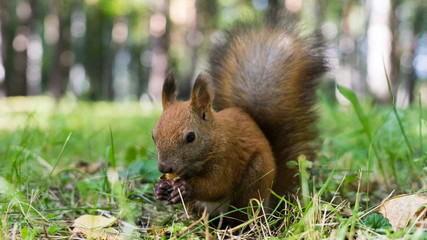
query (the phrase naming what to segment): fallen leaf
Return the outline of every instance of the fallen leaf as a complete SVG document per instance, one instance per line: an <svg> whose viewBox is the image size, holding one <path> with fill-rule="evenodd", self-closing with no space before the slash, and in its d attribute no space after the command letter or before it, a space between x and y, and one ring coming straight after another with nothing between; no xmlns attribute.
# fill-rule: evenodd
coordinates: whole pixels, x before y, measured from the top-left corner
<svg viewBox="0 0 427 240"><path fill-rule="evenodd" d="M426 214L427 197L418 195L400 195L395 198L389 200L383 201L379 211L384 217L388 218L390 223L395 229L404 228L413 220L420 219L416 223L417 226L423 226L427 225L425 220ZM424 216L420 216L421 213Z"/></svg>
<svg viewBox="0 0 427 240"><path fill-rule="evenodd" d="M120 236L118 231L117 230L113 228L109 228L105 229L105 228L94 230L95 229L91 229L79 228L77 227L73 229L73 233L76 234L82 234L86 235L87 239L106 240L121 240L125 239L121 236Z"/></svg>
<svg viewBox="0 0 427 240"><path fill-rule="evenodd" d="M112 217L108 218L103 216L87 215L82 215L74 221L73 227L74 225L73 234L81 234L86 235L87 239L106 240L120 240L125 239L120 236L118 231L116 229L109 227L116 221L116 217Z"/></svg>
<svg viewBox="0 0 427 240"><path fill-rule="evenodd" d="M88 215L83 215L81 216L75 220L73 226L77 228L92 229L108 227L112 225L116 220L116 218L114 217L107 218L102 216Z"/></svg>

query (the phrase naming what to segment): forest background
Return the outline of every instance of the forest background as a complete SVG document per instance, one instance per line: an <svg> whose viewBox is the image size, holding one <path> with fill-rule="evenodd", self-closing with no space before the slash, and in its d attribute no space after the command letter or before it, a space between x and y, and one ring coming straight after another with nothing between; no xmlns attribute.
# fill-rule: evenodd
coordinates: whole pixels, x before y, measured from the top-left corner
<svg viewBox="0 0 427 240"><path fill-rule="evenodd" d="M335 84L353 89L359 97L372 96L379 102L390 102L385 71L392 85L392 91L400 106L406 106L414 100L414 95L423 89L423 82L427 77L427 30L426 2L419 0L370 0L366 1L262 0L243 1L239 0L226 1L166 0L156 1L138 0L0 0L1 37L0 42L0 97L11 96L29 96L47 94L59 99L67 93L84 100L127 100L158 101L165 73L171 69L176 71L180 81L181 97L188 97L192 82L198 73L208 68L209 46L220 37L220 32L237 21L249 22L279 13L297 16L306 32L311 32L318 28L329 45L328 56L332 70L323 82L331 100L335 98Z"/></svg>

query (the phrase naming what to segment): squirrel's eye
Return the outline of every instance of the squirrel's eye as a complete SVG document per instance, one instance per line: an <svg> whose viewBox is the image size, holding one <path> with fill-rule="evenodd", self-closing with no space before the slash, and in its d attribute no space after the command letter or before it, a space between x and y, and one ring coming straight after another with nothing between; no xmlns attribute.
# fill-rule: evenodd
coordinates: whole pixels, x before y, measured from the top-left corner
<svg viewBox="0 0 427 240"><path fill-rule="evenodd" d="M187 143L190 143L194 141L195 137L195 133L194 132L190 132L189 134L188 132L186 139Z"/></svg>

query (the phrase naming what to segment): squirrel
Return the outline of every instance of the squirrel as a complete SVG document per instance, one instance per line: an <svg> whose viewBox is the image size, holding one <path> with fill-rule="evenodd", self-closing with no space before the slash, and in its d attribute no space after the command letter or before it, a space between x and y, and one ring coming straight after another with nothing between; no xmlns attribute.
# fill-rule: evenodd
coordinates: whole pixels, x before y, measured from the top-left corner
<svg viewBox="0 0 427 240"><path fill-rule="evenodd" d="M231 29L213 46L210 57L210 68L206 73L202 73L197 76L189 101L176 101L177 84L173 74L168 74L163 85L162 96L163 112L153 130L153 138L158 154L158 170L163 173L172 173L179 178L175 181L163 179L154 185L154 196L159 200L164 200L170 203L190 202L195 212L201 212L206 208L210 214L218 214L237 209L247 207L253 197L268 206L272 202L269 196L271 191L282 196L298 187L297 170L287 167L287 162L294 160L303 154L311 160L314 156L314 149L311 143L316 136L314 124L316 117L314 109L318 79L327 69L324 44L320 37L314 35L303 37L295 31L296 25L276 22L252 26L239 25ZM246 210L232 212L231 217L242 221L247 220Z"/></svg>

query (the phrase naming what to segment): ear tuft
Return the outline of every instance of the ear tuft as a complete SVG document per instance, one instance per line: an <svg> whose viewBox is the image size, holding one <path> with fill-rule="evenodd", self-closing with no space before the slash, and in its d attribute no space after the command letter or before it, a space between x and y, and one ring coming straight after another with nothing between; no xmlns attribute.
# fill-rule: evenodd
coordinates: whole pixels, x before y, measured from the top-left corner
<svg viewBox="0 0 427 240"><path fill-rule="evenodd" d="M163 85L162 96L162 101L163 109L165 109L170 105L175 102L177 93L177 84L174 75L173 71L169 72L165 80Z"/></svg>
<svg viewBox="0 0 427 240"><path fill-rule="evenodd" d="M197 113L203 120L207 120L211 116L212 112L211 106L212 106L213 95L213 91L209 83L209 76L206 74L200 73L197 78L194 85L190 102L190 105L193 111Z"/></svg>

